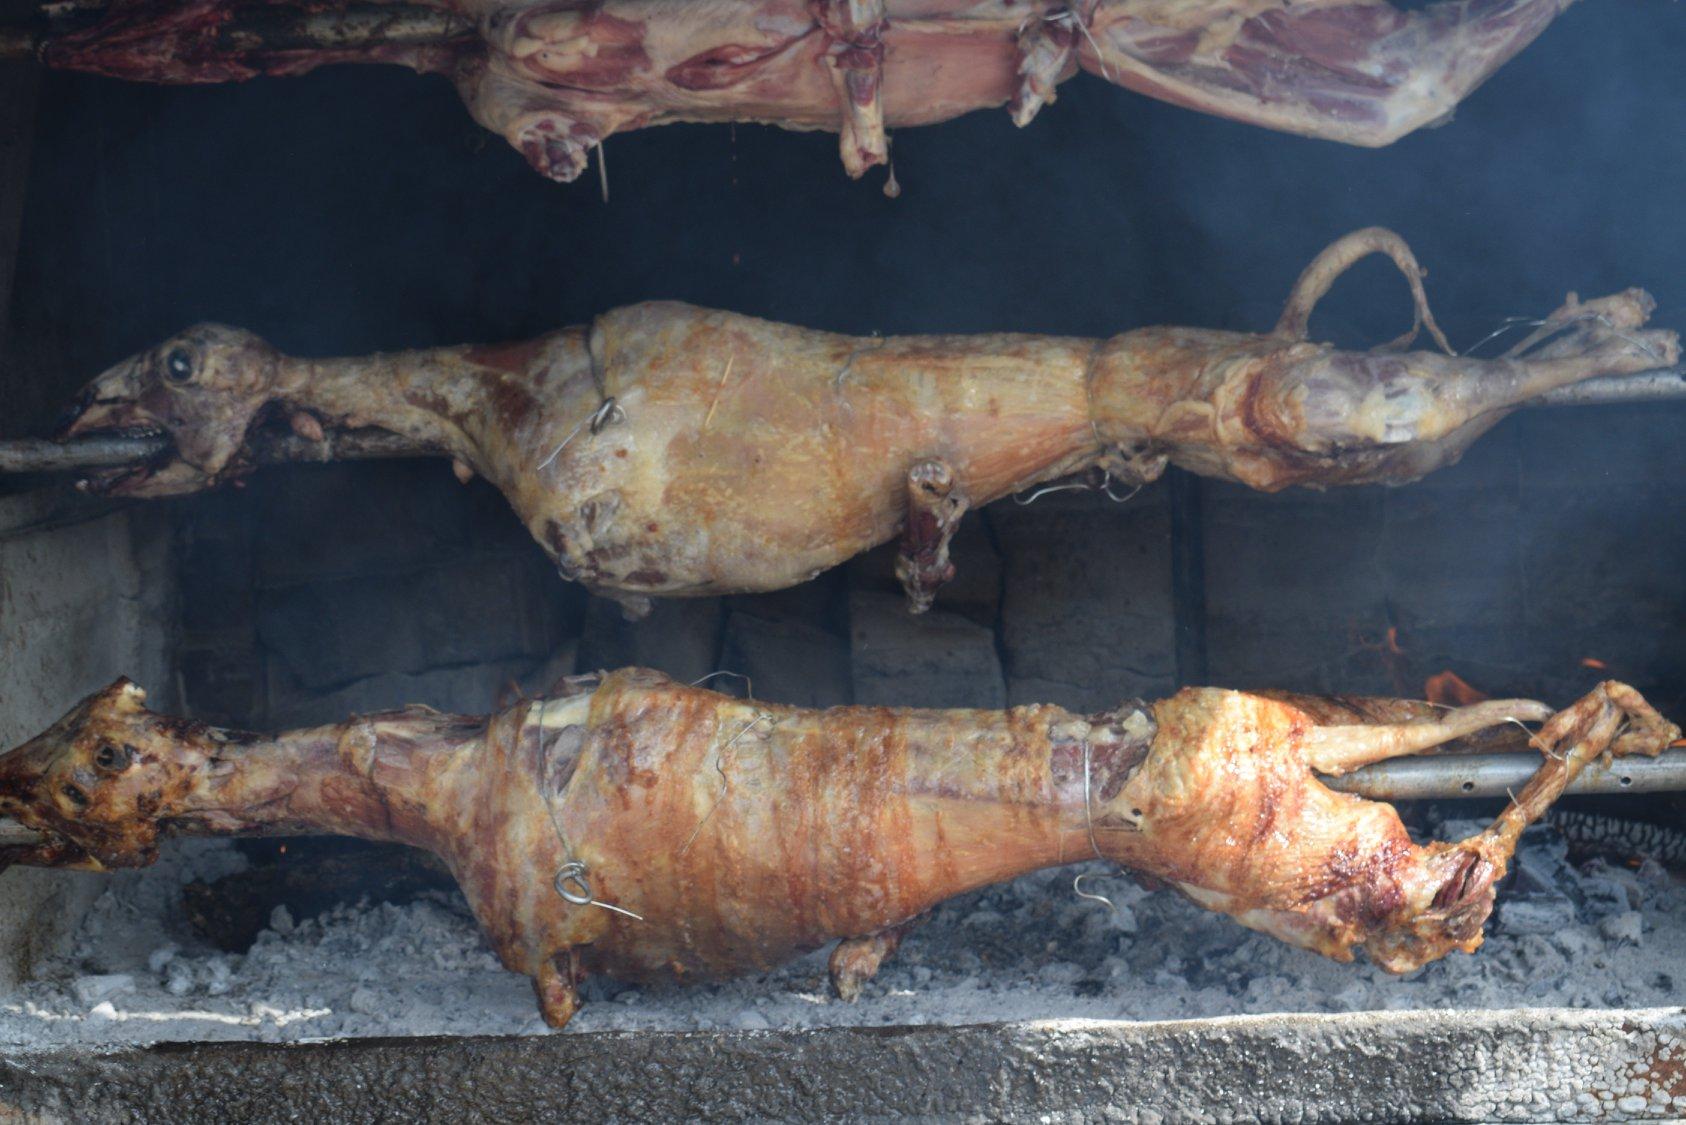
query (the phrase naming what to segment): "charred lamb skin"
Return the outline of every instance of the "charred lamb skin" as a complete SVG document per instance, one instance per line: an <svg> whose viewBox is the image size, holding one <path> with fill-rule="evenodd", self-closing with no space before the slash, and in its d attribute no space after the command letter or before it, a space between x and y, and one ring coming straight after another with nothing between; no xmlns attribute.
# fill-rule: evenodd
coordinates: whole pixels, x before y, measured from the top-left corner
<svg viewBox="0 0 1686 1125"><path fill-rule="evenodd" d="M3 849L3 861L99 871L151 862L163 835L343 834L412 845L435 853L453 873L503 964L532 978L545 1019L560 1027L578 1007L578 981L596 971L631 980L703 978L763 969L836 939L832 976L841 996L855 996L919 916L946 898L1036 869L1100 857L1156 879L1245 925L1342 961L1360 948L1389 971L1406 971L1457 950L1474 952L1518 836L1593 758L1657 752L1680 735L1627 686L1608 681L1562 712L1519 699L1442 712L1424 704L1303 699L1200 688L1086 717L1048 705L989 711L846 708L816 711L735 699L637 669L565 681L550 698L524 701L491 717L453 716L418 707L270 737L231 732L148 712L141 689L123 680L86 700L38 738L0 758L0 810L41 837ZM1420 751L1512 722L1539 722L1540 769L1487 830L1457 843L1413 844L1391 806L1331 791L1317 777Z"/></svg>
<svg viewBox="0 0 1686 1125"><path fill-rule="evenodd" d="M901 537L900 573L916 610L926 607L952 569L946 545L965 510L1048 480L1083 472L1124 487L1155 480L1168 464L1265 489L1413 480L1450 462L1515 407L1549 390L1595 376L1631 373L1677 362L1676 334L1643 328L1654 302L1639 289L1585 302L1572 296L1521 349L1491 361L1452 355L1427 308L1418 265L1399 236L1374 227L1337 240L1303 272L1274 331L1254 334L1186 328L1144 328L1103 340L1023 335L848 337L668 302L630 306L533 341L326 360L286 358L243 330L204 324L112 368L84 391L66 433L165 432L173 448L150 463L91 476L88 486L117 495L156 496L189 492L237 477L249 469L248 433L265 419L278 419L314 441L329 427L377 427L452 454L460 477L481 473L500 489L564 575L639 609L651 598L775 590L799 583L881 542ZM1442 350L1343 351L1307 339L1310 312L1342 271L1371 252L1391 256L1412 285L1416 320Z"/></svg>
<svg viewBox="0 0 1686 1125"><path fill-rule="evenodd" d="M312 34L307 17L316 8L247 0L116 0L94 25L48 40L42 55L52 65L138 80L207 83L304 72L322 64L356 61L393 63L452 78L476 120L508 140L542 174L561 181L580 176L594 147L617 132L672 122L758 122L838 132L843 165L852 177L889 160L889 128L936 123L979 108L1006 106L1016 124L1026 125L1077 70L1176 105L1291 133L1377 147L1447 117L1462 99L1541 32L1573 0L1443 0L1409 11L1382 0L1086 0L1030 5L1001 0L461 0L456 4L412 5L367 33L332 21ZM415 34L417 22L438 27L437 38Z"/></svg>

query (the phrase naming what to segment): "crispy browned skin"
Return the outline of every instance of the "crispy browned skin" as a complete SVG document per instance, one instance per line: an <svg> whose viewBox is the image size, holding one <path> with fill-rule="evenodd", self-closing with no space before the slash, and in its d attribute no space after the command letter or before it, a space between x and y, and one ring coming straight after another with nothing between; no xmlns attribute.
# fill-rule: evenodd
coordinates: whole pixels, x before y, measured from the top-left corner
<svg viewBox="0 0 1686 1125"><path fill-rule="evenodd" d="M330 39L309 47L282 33L290 6L269 0L118 0L95 26L50 41L43 54L49 64L145 81L206 82L300 73L326 63L384 61L453 77L476 120L503 136L546 176L569 181L583 172L593 148L613 133L678 121L748 121L838 131L844 166L853 177L888 160L888 128L935 123L980 108L1006 104L1016 124L1026 125L1078 69L1165 101L1268 128L1374 147L1446 117L1465 96L1541 32L1572 0L1447 0L1405 13L1384 0L1090 0L1032 3L996 0L472 0L434 6L465 18L437 42L389 42L347 49Z"/></svg>
<svg viewBox="0 0 1686 1125"><path fill-rule="evenodd" d="M1414 287L1418 323L1440 338L1422 296L1419 268L1397 235L1369 228L1337 241L1305 271L1275 332L1258 334L1153 327L1102 340L1017 335L851 338L671 303L635 305L529 343L323 360L290 359L240 330L204 325L116 366L86 388L68 433L164 430L175 450L156 463L93 475L91 486L118 494L156 496L196 490L244 473L247 431L265 416L287 417L302 434L321 436L323 426L378 426L442 448L496 484L566 576L623 599L772 590L792 585L904 532L904 579L918 607L950 571L945 546L962 509L1083 469L1127 485L1154 480L1168 463L1264 489L1412 480L1449 462L1515 406L1562 384L1671 364L1679 357L1674 333L1642 329L1654 302L1638 289L1583 304L1573 298L1546 323L1560 331L1511 356L1485 361L1426 351L1345 352L1304 338L1311 307L1346 267L1372 251L1391 255Z"/></svg>
<svg viewBox="0 0 1686 1125"><path fill-rule="evenodd" d="M1519 832L1598 754L1655 753L1680 735L1628 687L1608 682L1562 713L1530 701L1497 701L1391 724L1371 721L1383 704L1278 699L1215 689L1188 689L1165 701L1083 718L1049 705L980 712L849 707L820 711L741 701L634 669L567 682L562 694L475 719L416 708L268 738L227 732L146 712L141 691L125 680L86 700L42 736L0 759L0 811L44 835L39 845L10 847L0 860L98 870L150 862L161 834L342 833L427 847L450 865L504 965L533 978L546 1018L560 1025L575 1011L579 976L596 970L628 978L713 976L768 967L837 938L832 970L841 995L853 996L916 918L947 897L1044 867L1101 857L1170 883L1201 905L1341 961L1360 945L1382 967L1403 972L1455 950L1474 951ZM1458 843L1413 844L1391 806L1331 791L1315 777L1410 753L1504 723L1540 720L1541 769L1488 831Z"/></svg>

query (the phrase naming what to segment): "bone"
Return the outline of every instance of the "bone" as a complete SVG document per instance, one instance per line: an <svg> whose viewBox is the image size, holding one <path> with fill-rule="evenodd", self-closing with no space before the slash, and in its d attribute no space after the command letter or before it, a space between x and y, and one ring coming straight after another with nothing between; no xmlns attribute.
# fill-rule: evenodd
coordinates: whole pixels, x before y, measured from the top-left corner
<svg viewBox="0 0 1686 1125"><path fill-rule="evenodd" d="M1458 709L1438 718L1386 726L1320 726L1308 731L1303 744L1311 768L1336 777L1354 768L1391 758L1418 753L1492 726L1513 722L1541 722L1554 713L1548 705L1530 700L1494 700Z"/></svg>

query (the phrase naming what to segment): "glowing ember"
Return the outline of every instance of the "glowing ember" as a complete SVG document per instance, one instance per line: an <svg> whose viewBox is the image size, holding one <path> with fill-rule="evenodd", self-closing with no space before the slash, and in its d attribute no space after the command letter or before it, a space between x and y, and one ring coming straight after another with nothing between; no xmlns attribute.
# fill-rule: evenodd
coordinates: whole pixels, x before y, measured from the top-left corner
<svg viewBox="0 0 1686 1125"><path fill-rule="evenodd" d="M1438 704L1456 706L1465 706L1491 699L1489 695L1471 686L1455 673L1448 669L1429 677L1424 683L1424 696L1428 701Z"/></svg>
<svg viewBox="0 0 1686 1125"><path fill-rule="evenodd" d="M1608 665L1605 661L1591 657L1586 657L1581 659L1580 663L1583 667L1595 670L1603 671L1608 669Z"/></svg>

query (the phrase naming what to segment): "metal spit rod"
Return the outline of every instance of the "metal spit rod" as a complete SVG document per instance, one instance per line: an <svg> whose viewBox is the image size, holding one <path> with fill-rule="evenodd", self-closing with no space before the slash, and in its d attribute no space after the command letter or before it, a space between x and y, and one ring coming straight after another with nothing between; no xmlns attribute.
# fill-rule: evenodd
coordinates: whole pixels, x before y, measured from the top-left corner
<svg viewBox="0 0 1686 1125"><path fill-rule="evenodd" d="M0 818L0 847L9 846L31 846L41 841L40 834L9 818Z"/></svg>
<svg viewBox="0 0 1686 1125"><path fill-rule="evenodd" d="M172 449L170 441L163 437L143 438L96 436L63 442L34 439L0 441L0 473L42 473L118 467L139 463ZM393 433L378 430L329 431L324 442L317 442L289 433L263 433L255 436L251 444L252 459L261 464L397 458L442 455L441 451Z"/></svg>
<svg viewBox="0 0 1686 1125"><path fill-rule="evenodd" d="M1362 768L1344 776L1319 779L1332 789L1378 800L1480 798L1502 797L1519 792L1541 763L1538 753L1498 753L1466 755L1456 754L1403 758ZM1565 789L1568 795L1630 794L1686 790L1686 749L1673 749L1654 758L1636 757L1619 760L1607 766L1595 762L1583 770ZM0 818L0 846L36 844L42 837L9 818Z"/></svg>
<svg viewBox="0 0 1686 1125"><path fill-rule="evenodd" d="M1490 754L1453 754L1401 758L1368 766L1343 776L1320 779L1330 788L1373 799L1392 800L1503 797L1520 791L1541 764L1538 753L1494 753ZM1686 790L1686 749L1672 749L1654 757L1627 757L1606 765L1596 762L1587 766L1564 790L1570 795L1602 795Z"/></svg>
<svg viewBox="0 0 1686 1125"><path fill-rule="evenodd" d="M142 462L171 448L168 439L95 436L61 443L36 439L0 441L0 473L39 473L115 467ZM366 431L331 431L323 444L289 434L265 433L254 438L252 452L257 463L378 459L445 455L443 451L389 433ZM1531 406L1577 406L1686 400L1686 365L1629 375L1595 378L1551 392L1524 405Z"/></svg>

